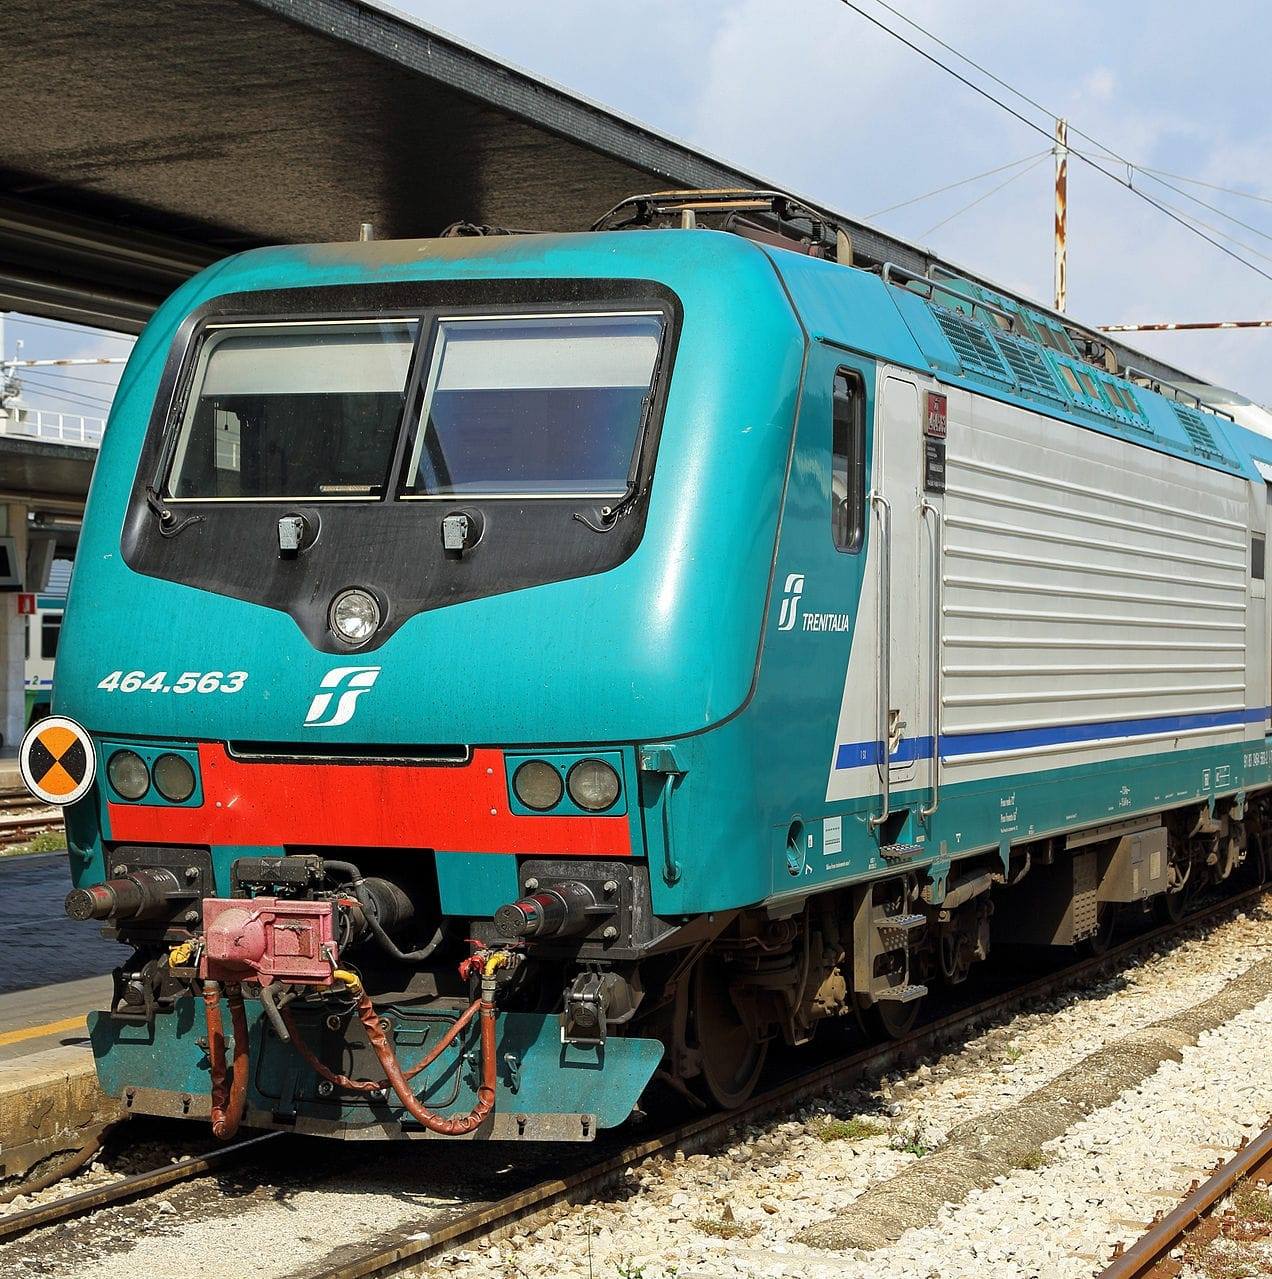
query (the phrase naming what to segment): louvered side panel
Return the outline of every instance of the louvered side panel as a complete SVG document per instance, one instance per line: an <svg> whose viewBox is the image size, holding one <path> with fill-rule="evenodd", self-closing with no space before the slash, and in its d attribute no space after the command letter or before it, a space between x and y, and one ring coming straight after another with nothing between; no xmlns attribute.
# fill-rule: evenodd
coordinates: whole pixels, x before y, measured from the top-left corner
<svg viewBox="0 0 1272 1279"><path fill-rule="evenodd" d="M1000 355L994 342L978 323L969 320L960 313L932 304L931 312L957 355L965 373L979 373L997 381L1012 384L1013 378L1010 370Z"/></svg>
<svg viewBox="0 0 1272 1279"><path fill-rule="evenodd" d="M1243 737L1246 699L1247 498L1243 481L1096 433L1065 428L1022 410L975 397L970 428L951 429L947 460L943 690L943 756L955 766L974 767L972 759L1028 758L1047 768L1101 758L1101 752L1169 749L1172 742L1216 733Z"/></svg>
<svg viewBox="0 0 1272 1279"><path fill-rule="evenodd" d="M1219 459L1224 458L1224 452L1217 444L1210 426L1200 412L1173 401L1171 406L1197 452L1205 457Z"/></svg>
<svg viewBox="0 0 1272 1279"><path fill-rule="evenodd" d="M1041 396L1052 401L1066 403L1068 397L1056 381L1039 349L1033 343L1018 340L1004 333L995 334L997 343L1008 363L1021 389Z"/></svg>

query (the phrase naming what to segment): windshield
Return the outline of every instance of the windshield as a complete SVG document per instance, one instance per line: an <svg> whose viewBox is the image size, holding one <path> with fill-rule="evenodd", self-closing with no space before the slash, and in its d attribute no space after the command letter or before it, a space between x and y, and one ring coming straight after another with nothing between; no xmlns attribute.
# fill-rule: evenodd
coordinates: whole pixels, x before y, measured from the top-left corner
<svg viewBox="0 0 1272 1279"><path fill-rule="evenodd" d="M621 496L625 491L659 351L663 322L658 312L621 315L587 314L441 320L439 324L421 413L414 425L401 490L405 497L473 495L500 496Z"/></svg>
<svg viewBox="0 0 1272 1279"><path fill-rule="evenodd" d="M384 493L403 410L409 364L419 325L413 320L230 326L210 331L200 351L188 404L177 439L168 487L175 499L376 498Z"/></svg>
<svg viewBox="0 0 1272 1279"><path fill-rule="evenodd" d="M386 496L404 417L408 433L397 494L408 499L439 497L619 497L625 492L646 410L665 323L658 311L620 314L589 313L440 319L433 327L414 319L218 325L208 330L199 351L169 470L168 493L172 500L374 500ZM411 358L422 331L433 336L418 413L405 411Z"/></svg>

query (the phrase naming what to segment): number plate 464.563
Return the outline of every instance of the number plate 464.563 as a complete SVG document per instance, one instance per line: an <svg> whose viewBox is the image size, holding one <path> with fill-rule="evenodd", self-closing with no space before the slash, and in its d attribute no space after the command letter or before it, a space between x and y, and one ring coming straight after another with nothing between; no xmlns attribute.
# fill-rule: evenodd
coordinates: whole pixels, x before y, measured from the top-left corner
<svg viewBox="0 0 1272 1279"><path fill-rule="evenodd" d="M116 670L98 683L97 688L110 692L132 693L143 691L154 693L236 693L243 688L248 678L248 672L238 671L224 673L219 671L199 672L184 672L170 680L168 673L162 671L149 676L143 671L123 672Z"/></svg>

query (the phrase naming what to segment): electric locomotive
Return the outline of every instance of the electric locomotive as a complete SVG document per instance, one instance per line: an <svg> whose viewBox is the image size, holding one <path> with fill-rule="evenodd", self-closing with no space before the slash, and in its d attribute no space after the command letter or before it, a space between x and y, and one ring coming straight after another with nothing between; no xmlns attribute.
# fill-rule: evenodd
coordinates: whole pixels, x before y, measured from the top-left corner
<svg viewBox="0 0 1272 1279"><path fill-rule="evenodd" d="M852 1016L893 1035L910 1026L933 982L960 982L996 941L1101 945L1121 910L1181 911L1198 886L1261 870L1268 784L1269 638L1264 567L1272 444L1125 364L1071 321L951 274L853 262L850 236L789 198L763 193L665 193L628 204L593 233L478 236L263 249L222 261L179 288L146 327L123 377L95 473L64 624L54 707L24 740L21 763L36 794L65 806L73 883L66 909L125 945L111 1005L89 1019L102 1088L138 1112L319 1133L584 1141L628 1118L654 1080L729 1107L751 1094L772 1042L805 1043L823 1022Z"/></svg>

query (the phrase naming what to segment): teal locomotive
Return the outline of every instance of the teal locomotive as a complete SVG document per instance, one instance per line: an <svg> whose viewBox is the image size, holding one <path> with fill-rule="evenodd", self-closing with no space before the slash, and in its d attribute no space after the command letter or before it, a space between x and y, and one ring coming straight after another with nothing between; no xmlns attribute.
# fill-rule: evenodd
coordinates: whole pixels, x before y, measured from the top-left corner
<svg viewBox="0 0 1272 1279"><path fill-rule="evenodd" d="M101 449L66 613L53 712L23 742L22 765L35 792L66 805L73 887L66 908L126 944L111 1006L89 1019L101 1084L135 1111L318 1133L582 1141L625 1120L654 1081L725 1107L747 1099L773 1042L804 1043L831 1018L904 1034L935 983L959 983L996 942L1099 946L1123 910L1179 914L1200 886L1262 871L1269 765L1269 625L1265 565L1272 442L1122 362L1090 331L953 274L853 264L848 237L786 199L738 197L712 230L708 194L636 201L596 233L474 236L265 249L228 259L187 282L153 317L130 359Z"/></svg>

